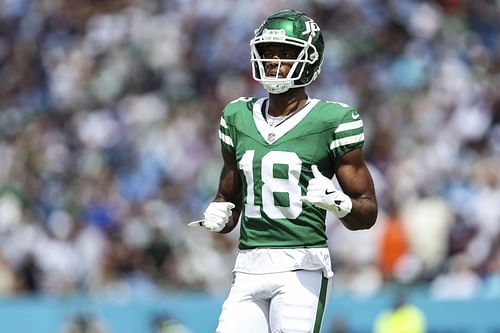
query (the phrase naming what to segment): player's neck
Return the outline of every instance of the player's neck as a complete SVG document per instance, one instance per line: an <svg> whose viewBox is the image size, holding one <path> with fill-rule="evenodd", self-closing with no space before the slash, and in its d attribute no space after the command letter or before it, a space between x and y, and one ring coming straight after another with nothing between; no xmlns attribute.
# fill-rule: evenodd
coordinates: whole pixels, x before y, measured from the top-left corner
<svg viewBox="0 0 500 333"><path fill-rule="evenodd" d="M295 88L297 89L292 89L282 94L269 94L269 114L276 117L279 116L286 116L295 112L301 109L307 104L308 98L304 88Z"/></svg>

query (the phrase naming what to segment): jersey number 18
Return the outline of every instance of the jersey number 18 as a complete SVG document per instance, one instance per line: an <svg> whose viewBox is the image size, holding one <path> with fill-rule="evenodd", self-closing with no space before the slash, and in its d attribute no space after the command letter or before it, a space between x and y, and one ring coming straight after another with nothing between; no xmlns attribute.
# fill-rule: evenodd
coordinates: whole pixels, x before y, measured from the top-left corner
<svg viewBox="0 0 500 333"><path fill-rule="evenodd" d="M262 186L260 190L255 186L256 182L255 176L258 170L254 160L255 154L255 150L246 150L238 164L243 173L246 183L247 193L246 191L245 214L248 218L261 218L261 209L269 217L275 219L283 218L290 219L295 219L302 213L302 204L300 200L301 192L301 188L299 184L302 162L297 154L293 152L277 151L271 151L264 155L261 160L261 169L260 171ZM276 204L274 196L278 192L288 194L289 206L281 206ZM285 165L288 171L286 177L277 178L274 174L273 170L276 165ZM256 197L261 197L262 206L261 207L256 204Z"/></svg>

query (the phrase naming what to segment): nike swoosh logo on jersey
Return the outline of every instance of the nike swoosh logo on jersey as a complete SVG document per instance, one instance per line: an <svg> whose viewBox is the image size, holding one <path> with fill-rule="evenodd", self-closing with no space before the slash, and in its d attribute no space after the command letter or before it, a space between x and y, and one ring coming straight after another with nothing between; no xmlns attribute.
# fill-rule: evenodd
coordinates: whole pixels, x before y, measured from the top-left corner
<svg viewBox="0 0 500 333"><path fill-rule="evenodd" d="M335 190L331 191L328 191L326 188L325 193L327 195L331 194L335 192Z"/></svg>
<svg viewBox="0 0 500 333"><path fill-rule="evenodd" d="M351 115L353 119L357 119L361 116L355 111L352 111Z"/></svg>

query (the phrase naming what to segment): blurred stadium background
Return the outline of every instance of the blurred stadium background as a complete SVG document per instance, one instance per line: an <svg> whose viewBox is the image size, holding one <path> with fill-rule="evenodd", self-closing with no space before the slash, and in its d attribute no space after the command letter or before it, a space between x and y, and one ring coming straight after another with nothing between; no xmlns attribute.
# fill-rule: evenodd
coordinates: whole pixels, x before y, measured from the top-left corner
<svg viewBox="0 0 500 333"><path fill-rule="evenodd" d="M396 294L402 293L425 313L429 332L500 332L500 79L500 0L317 0L313 1L245 0L0 0L0 332L76 333L213 332L221 304L229 288L238 232L223 236L185 227L187 222L199 218L215 192L221 165L217 129L222 106L238 96L264 96L264 90L251 79L248 41L263 19L280 8L301 9L317 20L327 41L321 77L309 89L311 96L345 102L357 107L365 122L366 138L365 153L375 180L380 209L377 225L368 232L349 232L331 217L328 226L336 274L334 291L326 316L325 332L371 332L376 315L390 307Z"/></svg>

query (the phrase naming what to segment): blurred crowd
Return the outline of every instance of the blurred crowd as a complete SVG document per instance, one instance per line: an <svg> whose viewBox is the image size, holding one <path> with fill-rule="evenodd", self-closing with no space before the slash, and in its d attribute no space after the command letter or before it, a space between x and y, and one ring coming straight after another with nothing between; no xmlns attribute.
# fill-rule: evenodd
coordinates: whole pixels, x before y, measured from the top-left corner
<svg viewBox="0 0 500 333"><path fill-rule="evenodd" d="M255 28L270 14L285 7L304 11L319 23L327 44L321 77L308 88L312 97L344 102L356 107L364 119L366 139L364 151L375 182L380 208L377 225L369 231L350 232L331 216L327 226L336 274L336 291L369 297L391 283L426 286L434 298L500 297L500 1L490 0L334 0L243 0L239 1L221 0L0 0L0 295L91 293L110 295L143 294L167 288L185 288L216 292L229 288L239 232L223 236L185 225L199 218L215 193L221 166L220 149L217 134L220 114L225 103L241 96L266 96L262 88L251 79L249 42Z"/></svg>

